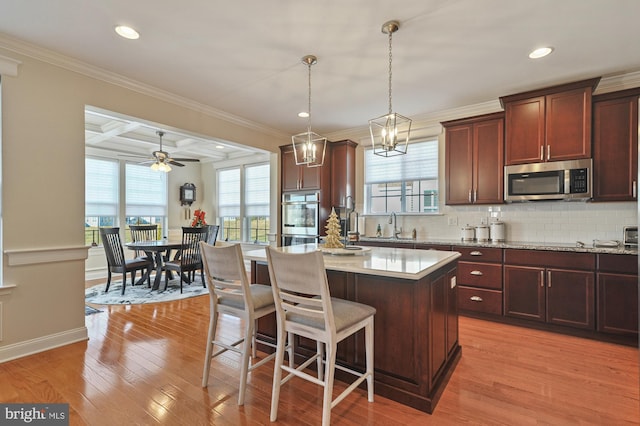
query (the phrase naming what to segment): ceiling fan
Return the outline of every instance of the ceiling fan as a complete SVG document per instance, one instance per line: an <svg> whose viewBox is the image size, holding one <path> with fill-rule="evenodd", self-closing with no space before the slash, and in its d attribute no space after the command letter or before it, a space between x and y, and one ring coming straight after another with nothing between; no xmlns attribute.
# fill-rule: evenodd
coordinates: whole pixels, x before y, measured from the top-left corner
<svg viewBox="0 0 640 426"><path fill-rule="evenodd" d="M166 132L158 130L156 133L159 137L159 150L152 152L152 158L142 162L139 164L151 164L151 169L166 172L172 171L170 165L181 167L185 166L180 162L199 162L199 159L183 158L172 158L168 152L163 151L162 142L162 138Z"/></svg>

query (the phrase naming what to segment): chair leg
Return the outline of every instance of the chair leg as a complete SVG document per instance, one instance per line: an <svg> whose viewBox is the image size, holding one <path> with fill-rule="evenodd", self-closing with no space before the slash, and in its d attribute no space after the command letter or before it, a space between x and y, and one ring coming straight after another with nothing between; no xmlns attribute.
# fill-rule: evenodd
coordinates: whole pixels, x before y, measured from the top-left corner
<svg viewBox="0 0 640 426"><path fill-rule="evenodd" d="M112 277L111 271L108 266L108 274L106 286L105 291L105 293L108 292L111 282L111 275Z"/></svg>
<svg viewBox="0 0 640 426"><path fill-rule="evenodd" d="M368 401L373 403L374 399L374 382L373 378L374 370L374 327L373 318L371 318L369 323L365 327L365 339L366 361L366 371L368 375L366 381L367 381Z"/></svg>
<svg viewBox="0 0 640 426"><path fill-rule="evenodd" d="M279 396L282 379L282 367L284 356L284 333L282 330L283 326L279 324L277 328L277 336L276 351L272 391L272 395L270 417L270 421L273 422L277 419Z"/></svg>
<svg viewBox="0 0 640 426"><path fill-rule="evenodd" d="M323 379L324 381L324 366L323 362L324 358L324 343L320 341L316 341L318 358L317 359L316 364L317 362L317 367L318 379L322 381Z"/></svg>
<svg viewBox="0 0 640 426"><path fill-rule="evenodd" d="M204 270L203 267L200 271L201 279L203 287L204 288L206 288L206 283L204 277Z"/></svg>
<svg viewBox="0 0 640 426"><path fill-rule="evenodd" d="M127 280L127 276L126 271L122 274L122 288L121 295L124 295L125 293L126 284ZM133 272L132 273L133 275Z"/></svg>
<svg viewBox="0 0 640 426"><path fill-rule="evenodd" d="M248 320L247 319L246 324L245 336L243 345L241 370L240 385L238 404L240 406L244 405L244 400L249 366L250 356L255 347L252 337L254 333L254 321Z"/></svg>
<svg viewBox="0 0 640 426"><path fill-rule="evenodd" d="M288 332L287 337L287 343L289 347L288 349L289 365L290 368L294 368L295 366L294 351L294 341L293 334Z"/></svg>
<svg viewBox="0 0 640 426"><path fill-rule="evenodd" d="M330 426L330 421L333 385L335 370L335 365L337 345L333 343L327 343L327 363L325 375L324 385L322 417L322 426Z"/></svg>
<svg viewBox="0 0 640 426"><path fill-rule="evenodd" d="M183 275L182 271L179 271L179 275L180 285L180 292L182 295L183 291L183 279L184 273Z"/></svg>
<svg viewBox="0 0 640 426"><path fill-rule="evenodd" d="M217 309L215 303L211 299L210 318L208 336L206 352L203 371L202 388L207 387L213 351L214 347L214 343L216 335L218 315Z"/></svg>

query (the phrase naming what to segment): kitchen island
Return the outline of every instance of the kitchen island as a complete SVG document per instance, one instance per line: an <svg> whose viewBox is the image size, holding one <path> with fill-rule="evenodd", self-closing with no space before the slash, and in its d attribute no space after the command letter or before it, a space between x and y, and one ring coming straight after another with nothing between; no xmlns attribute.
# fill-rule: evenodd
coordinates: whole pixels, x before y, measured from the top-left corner
<svg viewBox="0 0 640 426"><path fill-rule="evenodd" d="M362 303L375 307L374 340L375 393L428 413L432 413L461 355L461 348L458 341L458 322L456 273L459 253L446 251L367 247L350 254L324 254L325 266L332 296ZM338 344L337 362L364 371L364 334L360 332ZM251 278L254 283L270 284L265 249L246 252L244 257L251 262ZM276 326L274 316L259 320L257 331L262 339L276 341ZM316 352L316 342L297 336L294 349L298 356L305 358ZM315 243L277 248L292 253L317 250L321 247ZM341 372L337 369L336 378L341 379ZM268 352L269 347L260 347Z"/></svg>

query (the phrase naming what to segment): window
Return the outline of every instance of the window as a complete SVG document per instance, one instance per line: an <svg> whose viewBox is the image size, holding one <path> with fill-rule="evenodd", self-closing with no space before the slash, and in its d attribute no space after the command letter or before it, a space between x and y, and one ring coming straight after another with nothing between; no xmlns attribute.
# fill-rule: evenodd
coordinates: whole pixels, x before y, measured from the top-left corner
<svg viewBox="0 0 640 426"><path fill-rule="evenodd" d="M167 204L167 177L166 173L155 172L146 166L125 163L114 160L85 157L85 242L89 245L100 245L99 227L109 227L136 224L157 224L160 236L166 228ZM130 241L130 234L127 226L124 231L125 241ZM124 183L120 179L120 169L124 165ZM123 210L120 205L121 198L125 203Z"/></svg>
<svg viewBox="0 0 640 426"><path fill-rule="evenodd" d="M94 246L100 244L98 227L109 227L116 226L119 207L119 165L117 161L91 158L85 158L85 244Z"/></svg>
<svg viewBox="0 0 640 426"><path fill-rule="evenodd" d="M382 214L394 212L400 213L438 213L438 139L411 143L405 155L389 157L382 157L374 154L372 149L366 150L364 158L365 176L365 212L371 214Z"/></svg>
<svg viewBox="0 0 640 426"><path fill-rule="evenodd" d="M221 238L225 240L266 243L270 225L269 210L270 202L270 167L268 163L264 163L226 169L218 171L218 202Z"/></svg>
<svg viewBox="0 0 640 426"><path fill-rule="evenodd" d="M219 214L221 226L221 238L225 240L237 241L241 241L240 201L241 199L240 168L234 168L232 169L220 170L218 173L218 200Z"/></svg>
<svg viewBox="0 0 640 426"><path fill-rule="evenodd" d="M125 191L126 199L126 224L157 224L161 235L167 213L167 173L155 171L147 166L127 163L125 171L126 183ZM125 239L130 240L129 232Z"/></svg>
<svg viewBox="0 0 640 426"><path fill-rule="evenodd" d="M249 241L266 243L268 241L267 236L270 226L269 220L270 192L270 169L269 164L263 164L248 166L245 169L245 189L244 193L245 215L247 219L247 233Z"/></svg>

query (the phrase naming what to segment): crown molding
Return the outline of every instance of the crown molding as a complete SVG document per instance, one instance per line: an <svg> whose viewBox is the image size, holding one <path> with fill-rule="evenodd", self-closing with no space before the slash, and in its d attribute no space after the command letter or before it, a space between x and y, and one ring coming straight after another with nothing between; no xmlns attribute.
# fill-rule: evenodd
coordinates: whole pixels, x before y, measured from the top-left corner
<svg viewBox="0 0 640 426"><path fill-rule="evenodd" d="M279 138L286 138L288 135L276 129L246 119L161 89L91 65L76 59L0 33L0 47L13 52L96 79L128 89L178 106L187 108L230 123ZM2 64L2 60L5 56L0 56L0 67ZM19 64L21 62L6 58Z"/></svg>
<svg viewBox="0 0 640 426"><path fill-rule="evenodd" d="M614 74L603 77L594 92L594 94L600 94L640 87L640 70L636 71Z"/></svg>
<svg viewBox="0 0 640 426"><path fill-rule="evenodd" d="M20 64L21 66L21 61L16 60L2 55L0 55L0 75L15 77L18 75L18 70Z"/></svg>

